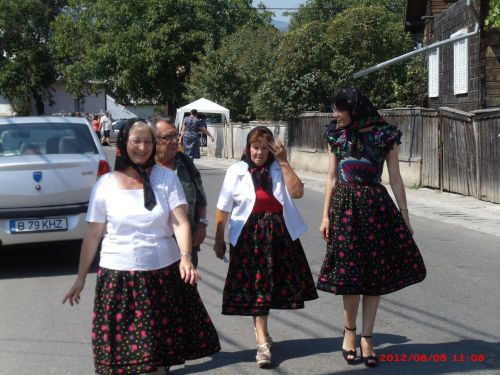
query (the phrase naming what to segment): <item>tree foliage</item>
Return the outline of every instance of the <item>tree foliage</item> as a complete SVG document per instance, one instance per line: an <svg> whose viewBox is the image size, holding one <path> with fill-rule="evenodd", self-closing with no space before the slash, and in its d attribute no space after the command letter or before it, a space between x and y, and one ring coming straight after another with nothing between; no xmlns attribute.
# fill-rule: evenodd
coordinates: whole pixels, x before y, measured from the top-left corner
<svg viewBox="0 0 500 375"><path fill-rule="evenodd" d="M114 93L118 100L124 103L132 101L148 101L159 103L178 100L181 95L185 78L189 73L191 67L205 52L218 48L222 39L247 23L264 24L266 16L251 8L250 0L129 0L125 1L111 0L71 0L66 12L57 19L54 25L55 31L52 41L55 54L58 60L57 67L71 92L75 94L82 92L84 82L93 82L96 89L103 88Z"/></svg>
<svg viewBox="0 0 500 375"><path fill-rule="evenodd" d="M194 68L187 87L187 99L192 100L202 97L215 101L226 107L231 108L231 112L234 119L244 121L255 118L255 108L252 107L253 97L263 82L267 73L272 70L275 62L275 50L279 42L279 32L272 27L264 25L255 27L251 25L247 25L223 40L219 49L208 52Z"/></svg>
<svg viewBox="0 0 500 375"><path fill-rule="evenodd" d="M61 11L67 1L61 0L0 0L0 93L6 97L17 112L21 114L27 114L31 113L30 102L34 99L38 114L44 114L43 99L51 99L52 97L49 87L56 79L56 73L54 69L53 58L48 42L51 31L51 23Z"/></svg>
<svg viewBox="0 0 500 375"><path fill-rule="evenodd" d="M304 4L300 5L298 11L294 13L288 13L291 17L290 30L293 30L311 22L324 22L326 23L333 19L340 13L349 8L363 6L382 6L386 11L401 15L403 14L405 1L403 0L309 0Z"/></svg>
<svg viewBox="0 0 500 375"><path fill-rule="evenodd" d="M498 0L490 0L489 3L489 10L488 15L485 21L485 24L488 28L493 29L500 29L500 1Z"/></svg>

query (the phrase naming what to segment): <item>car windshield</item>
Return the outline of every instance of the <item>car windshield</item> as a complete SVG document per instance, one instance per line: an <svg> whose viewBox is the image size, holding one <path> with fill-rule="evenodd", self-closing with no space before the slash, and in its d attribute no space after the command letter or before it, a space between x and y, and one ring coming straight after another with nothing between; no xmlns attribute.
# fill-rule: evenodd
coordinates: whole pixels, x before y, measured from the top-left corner
<svg viewBox="0 0 500 375"><path fill-rule="evenodd" d="M89 129L81 124L63 123L58 124L50 123L31 123L29 124L12 124L0 126L0 157L4 157L22 155L65 154L97 154L98 151Z"/></svg>

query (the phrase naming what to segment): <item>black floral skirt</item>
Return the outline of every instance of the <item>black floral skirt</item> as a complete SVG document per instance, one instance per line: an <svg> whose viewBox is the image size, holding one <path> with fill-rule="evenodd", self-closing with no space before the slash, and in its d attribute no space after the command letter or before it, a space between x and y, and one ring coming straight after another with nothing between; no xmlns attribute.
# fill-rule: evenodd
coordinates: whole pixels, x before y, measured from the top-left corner
<svg viewBox="0 0 500 375"><path fill-rule="evenodd" d="M379 295L387 294L422 281L426 276L426 270L422 257L402 216L383 185L339 184L332 193L331 206L329 215L330 223L330 238L327 244L327 252L320 273L317 285L319 290L341 295L348 294Z"/></svg>
<svg viewBox="0 0 500 375"><path fill-rule="evenodd" d="M223 300L222 313L229 315L251 315L255 316L268 315L270 309L297 309L304 308L304 302L318 298L311 272L303 249L299 240L292 241L284 222L283 214L264 213L266 214L251 214L244 227L236 245L230 247L230 262L223 294Z"/></svg>
<svg viewBox="0 0 500 375"><path fill-rule="evenodd" d="M98 269L92 328L92 342L96 374L135 374L153 372L159 367L181 364L188 360L208 356L221 350L217 333L198 293L197 288L183 282L180 277L179 261L165 268L153 271L119 271L102 268Z"/></svg>

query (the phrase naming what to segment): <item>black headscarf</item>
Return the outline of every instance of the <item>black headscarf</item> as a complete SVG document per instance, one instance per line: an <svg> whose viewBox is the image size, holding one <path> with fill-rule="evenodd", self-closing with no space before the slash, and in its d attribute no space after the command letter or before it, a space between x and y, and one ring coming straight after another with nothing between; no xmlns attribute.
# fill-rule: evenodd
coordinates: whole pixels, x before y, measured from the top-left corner
<svg viewBox="0 0 500 375"><path fill-rule="evenodd" d="M248 169L251 174L255 190L260 187L270 195L272 196L272 182L270 174L269 167L273 162L274 158L273 154L269 151L268 157L264 165L259 167L251 160L251 154L250 150L251 146L250 141L251 137L257 132L264 134L268 134L274 140L273 134L270 129L264 126L257 126L251 130L247 136L246 146L243 154L241 160L248 164Z"/></svg>
<svg viewBox="0 0 500 375"><path fill-rule="evenodd" d="M130 167L137 171L143 180L144 200L144 207L150 211L155 207L157 203L151 185L149 175L145 170L155 164L156 143L156 139L152 133L153 148L151 155L147 162L141 165L135 164L130 158L127 151L127 145L131 128L137 122L143 122L147 124L146 120L139 118L134 118L126 121L120 130L117 140L117 145L118 151L115 163L115 170L122 171Z"/></svg>

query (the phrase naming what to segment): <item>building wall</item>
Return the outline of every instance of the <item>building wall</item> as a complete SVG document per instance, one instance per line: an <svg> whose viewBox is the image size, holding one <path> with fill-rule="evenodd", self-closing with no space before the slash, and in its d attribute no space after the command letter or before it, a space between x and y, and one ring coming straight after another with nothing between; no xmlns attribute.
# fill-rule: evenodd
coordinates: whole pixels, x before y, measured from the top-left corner
<svg viewBox="0 0 500 375"><path fill-rule="evenodd" d="M485 61L481 58L482 50L481 38L483 34L480 33L467 39L469 63L470 63L468 73L469 78L468 93L458 95L454 95L453 69L454 65L453 56L453 43L440 47L439 57L440 65L440 70L439 97L435 98L429 98L429 105L431 108L448 107L466 111L478 110L486 107L484 95L484 85ZM452 34L466 27L470 33L474 30L475 22L475 18L467 5L465 0L461 0L455 3L450 4L447 10L441 14L436 16L426 27L425 33L426 37L425 43L428 44L449 39ZM475 1L476 10L480 11L481 1Z"/></svg>
<svg viewBox="0 0 500 375"><path fill-rule="evenodd" d="M485 86L486 108L500 107L500 31L487 31L485 39L485 43L486 47L484 52L484 56L486 63L485 82Z"/></svg>
<svg viewBox="0 0 500 375"><path fill-rule="evenodd" d="M49 101L44 101L45 115L49 115L63 113L81 112L100 113L105 110L105 97L104 92L101 92L96 95L94 94L90 94L84 97L80 104L80 108L78 109L75 103L75 97L67 92L66 92L62 82L57 82L51 86L53 97L53 105L49 105ZM35 103L33 101L32 106L33 110L32 115L37 115L35 109Z"/></svg>
<svg viewBox="0 0 500 375"><path fill-rule="evenodd" d="M0 117L5 117L12 116L13 114L11 106L9 103L7 99L0 95Z"/></svg>

